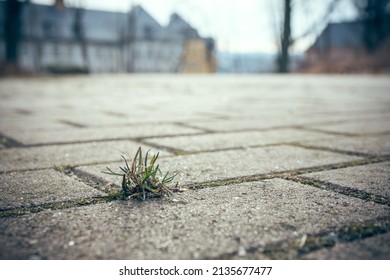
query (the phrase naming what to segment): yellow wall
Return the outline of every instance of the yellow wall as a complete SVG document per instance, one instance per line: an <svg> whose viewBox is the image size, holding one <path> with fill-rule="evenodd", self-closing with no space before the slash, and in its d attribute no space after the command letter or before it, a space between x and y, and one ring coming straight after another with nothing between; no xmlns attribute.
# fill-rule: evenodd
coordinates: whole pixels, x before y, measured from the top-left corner
<svg viewBox="0 0 390 280"><path fill-rule="evenodd" d="M216 72L216 61L215 57L213 53L208 52L204 40L189 40L184 43L184 47L183 54L180 65L179 70L180 73L212 73Z"/></svg>

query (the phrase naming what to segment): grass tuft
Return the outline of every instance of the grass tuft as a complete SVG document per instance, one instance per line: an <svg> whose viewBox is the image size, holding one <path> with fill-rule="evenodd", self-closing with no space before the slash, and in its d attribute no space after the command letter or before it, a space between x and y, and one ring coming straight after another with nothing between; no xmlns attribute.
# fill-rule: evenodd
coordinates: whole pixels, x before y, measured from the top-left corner
<svg viewBox="0 0 390 280"><path fill-rule="evenodd" d="M148 161L150 149L147 151L144 158L143 156L141 147L139 147L130 165L127 159L123 155L122 157L126 166L119 167L120 171L116 172L107 167L107 171L101 171L105 174L122 177L121 190L122 199L131 198L144 201L148 198L157 197L166 197L170 198L173 196L173 192L171 188L166 185L171 182L178 174L178 172L172 174L168 172L163 175L158 163L156 163L160 153L152 156ZM176 188L178 184L174 187Z"/></svg>

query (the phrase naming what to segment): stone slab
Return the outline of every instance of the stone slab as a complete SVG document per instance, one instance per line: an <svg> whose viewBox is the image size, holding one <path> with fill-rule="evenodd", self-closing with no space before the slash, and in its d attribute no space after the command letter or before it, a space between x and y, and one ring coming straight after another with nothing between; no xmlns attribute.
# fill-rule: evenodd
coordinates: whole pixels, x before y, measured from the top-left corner
<svg viewBox="0 0 390 280"><path fill-rule="evenodd" d="M266 129L271 128L285 126L290 124L288 120L289 120L289 116L280 116L277 118L268 117L261 119L241 120L238 118L231 120L215 120L187 122L191 126L196 128L210 130L208 131L221 132L238 131L245 130Z"/></svg>
<svg viewBox="0 0 390 280"><path fill-rule="evenodd" d="M390 135L379 135L377 136L351 137L337 136L331 136L320 139L305 140L299 141L303 144L314 146L347 151L364 153L376 155L390 155Z"/></svg>
<svg viewBox="0 0 390 280"><path fill-rule="evenodd" d="M334 260L390 260L390 233L385 233L372 237L361 240L356 241L349 243L338 243L330 249L322 249L315 252L309 254L305 256L305 259L311 259Z"/></svg>
<svg viewBox="0 0 390 280"><path fill-rule="evenodd" d="M62 143L103 140L106 139L118 139L143 137L164 136L170 135L191 134L201 132L200 130L188 128L173 124L157 124L153 125L140 125L117 127L84 128L80 128L57 130L47 130L41 131L27 130L14 130L4 131L5 135L14 139L24 144L30 145L39 144Z"/></svg>
<svg viewBox="0 0 390 280"><path fill-rule="evenodd" d="M321 125L320 127L316 126L314 128L320 129L324 131L339 133L355 134L357 135L372 134L390 132L390 115L384 115L380 118L360 121L354 121L339 123L341 124Z"/></svg>
<svg viewBox="0 0 390 280"><path fill-rule="evenodd" d="M226 149L233 148L244 148L252 146L256 146L273 144L291 142L307 139L320 139L324 137L323 133L310 132L296 129L276 129L278 130L262 131L224 133L220 133L201 135L159 138L153 139L148 139L147 142L150 143L157 144L190 152L194 152Z"/></svg>
<svg viewBox="0 0 390 280"><path fill-rule="evenodd" d="M347 116L339 113L317 114L310 112L311 113L302 114L302 109L294 107L288 111L281 109L274 108L261 114L250 113L246 110L240 113L236 112L224 112L230 118L219 120L204 120L188 122L191 126L216 132L223 132L249 130L254 130L276 128L281 128L299 126L305 126L309 128L313 128L323 130L325 133L330 132L339 132L332 130L335 127L346 128L344 133L355 133L352 127L349 132L347 128L352 124L357 130L359 125L364 126L365 124L369 125L372 123L377 124L376 120L378 119L378 114L375 115L374 120L360 120L366 117L359 115ZM378 132L384 132L388 131L379 125L375 128L369 128L373 131ZM382 113L382 119L390 118L388 114ZM243 104L238 103L238 105L242 109ZM272 101L276 102L280 101Z"/></svg>
<svg viewBox="0 0 390 280"><path fill-rule="evenodd" d="M180 172L175 181L182 185L210 181L228 179L246 176L293 170L297 169L344 162L359 159L359 157L342 155L334 153L288 146L273 146L271 147L250 148L243 150L236 150L207 153L163 158L159 161L160 167L163 172ZM112 163L99 165L80 167L79 170L92 174L107 181L120 183L118 178L100 173L108 167L114 170L119 170L118 166L122 166L122 163Z"/></svg>
<svg viewBox="0 0 390 280"><path fill-rule="evenodd" d="M385 162L383 163L371 164L367 165L344 168L333 170L311 173L302 175L304 177L328 182L347 187L354 188L378 195L385 196L390 198L390 162Z"/></svg>
<svg viewBox="0 0 390 280"><path fill-rule="evenodd" d="M187 203L181 203L157 200L143 202L127 201L114 202L56 211L49 211L12 218L3 218L0 224L0 259L7 259L155 259L196 259L217 258L225 253L238 252L244 256L246 250L252 247L260 249L268 244L309 234L315 234L330 228L335 229L353 223L389 215L388 207L279 179L188 191L179 197Z"/></svg>
<svg viewBox="0 0 390 280"><path fill-rule="evenodd" d="M43 117L38 117L40 118L28 116L23 118L0 118L0 131L25 130L25 129L38 131L47 130L56 130L69 128L69 125L62 123L57 120L50 117L51 116Z"/></svg>
<svg viewBox="0 0 390 280"><path fill-rule="evenodd" d="M75 166L77 165L99 163L120 160L120 156L125 153L133 155L141 144L131 141L108 141L106 142L97 142L78 144L62 145L44 146L40 147L4 149L0 150L0 172L6 172L20 170L27 170L48 168L66 165ZM147 150L152 148L142 144L143 149ZM170 153L162 151L161 154L166 155ZM155 148L151 150L154 152Z"/></svg>
<svg viewBox="0 0 390 280"><path fill-rule="evenodd" d="M0 176L0 189L1 193L0 200L0 209L32 206L47 203L59 202L105 195L104 193L73 179L54 170L41 170L43 171L26 172L2 174Z"/></svg>

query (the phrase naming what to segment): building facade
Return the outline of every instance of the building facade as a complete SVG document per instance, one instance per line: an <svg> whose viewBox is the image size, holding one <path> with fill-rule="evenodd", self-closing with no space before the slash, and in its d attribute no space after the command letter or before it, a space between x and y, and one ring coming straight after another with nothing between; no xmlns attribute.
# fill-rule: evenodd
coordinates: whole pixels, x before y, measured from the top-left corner
<svg viewBox="0 0 390 280"><path fill-rule="evenodd" d="M388 31L384 34L384 38L374 51L369 51L366 46L365 41L365 34L367 34L366 25L363 21L353 21L351 22L330 23L324 30L316 40L314 44L306 51L304 63L301 70L305 72L334 72L338 73L361 72L381 72L390 70L390 59L389 55L390 47L390 36ZM385 25L389 31L389 22Z"/></svg>
<svg viewBox="0 0 390 280"><path fill-rule="evenodd" d="M172 73L182 72L191 73L210 73L215 72L214 40L210 38L202 38L195 29L177 14L172 14L169 24L165 27L161 26L158 22L139 5L135 6L127 13L90 10L72 7L65 7L62 0L51 6L33 4L28 1L21 4L20 20L21 24L18 48L18 66L25 70L35 72L82 72L93 73L142 72L153 73L157 72ZM3 28L0 32L0 63L4 64L6 60L6 51L5 32ZM6 1L0 1L0 24L6 27Z"/></svg>

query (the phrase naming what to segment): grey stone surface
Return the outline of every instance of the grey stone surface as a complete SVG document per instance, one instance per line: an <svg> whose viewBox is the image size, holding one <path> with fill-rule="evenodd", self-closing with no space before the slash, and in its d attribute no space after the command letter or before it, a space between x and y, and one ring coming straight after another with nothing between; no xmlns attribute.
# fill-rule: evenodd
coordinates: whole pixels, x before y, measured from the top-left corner
<svg viewBox="0 0 390 280"><path fill-rule="evenodd" d="M310 233L317 233L330 228L337 228L348 224L388 215L389 211L388 207L375 204L279 179L266 181L188 191L180 199L185 199L186 203L162 201L151 201L140 203L132 201L108 203L58 211L47 211L36 214L31 214L16 218L5 218L0 225L0 258L98 259L193 259L216 258L222 254L253 247L260 249L268 243L293 238Z"/></svg>
<svg viewBox="0 0 390 280"><path fill-rule="evenodd" d="M180 156L166 158L159 160L161 171L180 172L175 180L182 185L200 182L212 181L246 176L278 172L344 162L360 159L359 157L342 155L330 152L319 151L287 146L274 146L270 147L251 148L243 150L222 151L210 153ZM122 167L123 163L112 163L92 166L80 167L80 170L111 181L119 179L114 177L102 174L101 171L106 169L107 166L114 170L118 170L118 165Z"/></svg>
<svg viewBox="0 0 390 280"><path fill-rule="evenodd" d="M357 166L313 173L301 175L304 177L315 179L332 183L347 187L354 188L378 195L390 197L390 162L385 162L383 163L372 164L361 166Z"/></svg>
<svg viewBox="0 0 390 280"><path fill-rule="evenodd" d="M386 114L380 118L361 121L354 121L346 122L339 124L325 125L321 125L320 130L339 133L355 134L358 135L370 134L390 132L390 116ZM313 126L317 128L319 126Z"/></svg>
<svg viewBox="0 0 390 280"><path fill-rule="evenodd" d="M390 260L390 233L385 233L372 237L361 240L356 241L349 243L338 243L330 249L323 249L309 254L304 257L307 259L338 260Z"/></svg>
<svg viewBox="0 0 390 280"><path fill-rule="evenodd" d="M201 132L200 130L183 127L173 124L155 124L151 125L145 124L143 125L123 126L92 128L79 128L56 130L45 130L41 131L31 130L14 130L4 131L4 134L24 144L39 144L62 143L73 142L92 141L108 139L116 139L131 138L172 135L189 134Z"/></svg>
<svg viewBox="0 0 390 280"><path fill-rule="evenodd" d="M148 139L146 142L174 148L178 148L185 151L194 152L216 150L226 149L240 147L244 148L247 147L259 145L265 145L298 141L304 139L321 139L325 135L321 133L311 132L295 129L279 129L275 130L256 132L257 131L247 132L221 133L176 137L169 137L152 139Z"/></svg>
<svg viewBox="0 0 390 280"><path fill-rule="evenodd" d="M23 116L24 117L12 118L5 117L0 119L0 130L3 131L22 130L27 129L35 131L50 130L64 129L69 128L69 126L54 119L49 116L45 117Z"/></svg>
<svg viewBox="0 0 390 280"><path fill-rule="evenodd" d="M305 140L299 141L303 144L314 146L347 151L364 153L376 155L390 155L390 135L379 135L377 136L351 137L339 136L330 136L319 139Z"/></svg>
<svg viewBox="0 0 390 280"><path fill-rule="evenodd" d="M204 129L215 132L226 132L233 131L250 130L261 129L276 128L291 124L289 122L290 116L282 116L275 118L265 118L251 119L247 120L237 117L237 119L225 120L200 121L189 122L190 125L197 128Z"/></svg>
<svg viewBox="0 0 390 280"><path fill-rule="evenodd" d="M74 165L98 163L120 160L120 155L124 153L134 154L140 145L140 144L130 141L108 141L106 142L96 142L79 144L46 146L29 148L16 148L0 150L0 172L6 172L20 170L27 170L47 168L66 165L74 166ZM141 146L145 149L149 149L150 147L143 145ZM167 152L163 152L162 155L167 154Z"/></svg>
<svg viewBox="0 0 390 280"><path fill-rule="evenodd" d="M279 128L299 126L317 127L329 123L342 122L351 118L351 116L347 117L340 114L320 115L316 115L315 112L309 111L305 114L302 114L301 109L296 108L291 113L290 110L283 111L283 108L266 108L262 114L255 114L256 107L253 114L246 115L247 111L239 113L232 117L220 120L214 120L208 121L204 120L194 121L190 121L189 124L197 128L206 129L210 131L221 132L248 130L268 129L273 128ZM258 103L253 103L257 106L258 106ZM354 116L358 118L360 116Z"/></svg>
<svg viewBox="0 0 390 280"><path fill-rule="evenodd" d="M328 165L364 159L335 151L342 150L383 156L389 155L390 81L388 75L255 75L251 76L219 75L94 75L58 77L9 78L0 79L0 134L35 147L20 147L10 139L4 138L0 147L0 172L2 192L1 207L20 207L34 205L55 203L61 210L48 210L11 217L9 211L0 210L0 258L63 258L67 259L110 258L209 258L236 252L238 258L261 256L261 248L280 243L289 244L307 234L333 231L350 225L362 225L366 222L389 216L389 206L277 179L212 188L208 181L232 179L239 183L247 176ZM122 164L120 154L126 153L133 156L140 143L120 139L146 136L161 153L160 166L163 171L181 171L178 180L182 185L201 182L204 189L181 192L179 202L154 200L141 203L130 201L115 201L86 206L75 206L74 201L91 195L102 195L99 191L87 187L92 181L82 175L82 170L119 185L120 178L101 175L107 164L115 170ZM343 169L349 173L342 179L338 173L320 173L328 181L335 180L346 187L366 189L368 183L370 192L387 195L386 177L381 171L389 168L384 163L376 165L367 164L355 169ZM374 257L384 256L388 247L387 240L375 235L368 246L384 250L374 252ZM340 252L323 249L314 258L343 258ZM179 156L166 152L162 146L188 149L191 154ZM66 175L53 171L52 167L66 165L77 168ZM209 130L220 132L213 135L180 137L179 135ZM299 141L306 148L278 144ZM367 250L363 248L352 254L362 259ZM246 148L251 145L269 145L268 147ZM351 134L364 134L360 137L341 136ZM149 147L146 142L141 144L145 151ZM253 255L250 248L260 248ZM72 202L64 205L62 198ZM207 151L221 148L217 153Z"/></svg>
<svg viewBox="0 0 390 280"><path fill-rule="evenodd" d="M75 180L65 175L53 170L43 170L43 171L0 174L0 189L1 193L0 200L0 209L4 209L11 208L31 206L52 202L70 201L70 200L87 198L105 195L104 193Z"/></svg>

